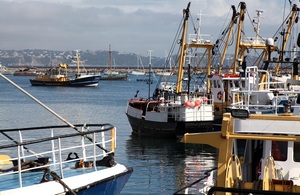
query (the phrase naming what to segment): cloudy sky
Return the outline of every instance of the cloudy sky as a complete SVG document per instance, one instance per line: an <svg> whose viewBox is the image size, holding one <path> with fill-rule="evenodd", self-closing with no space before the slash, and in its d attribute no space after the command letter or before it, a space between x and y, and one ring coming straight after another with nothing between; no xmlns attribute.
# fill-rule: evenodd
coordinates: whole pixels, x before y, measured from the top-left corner
<svg viewBox="0 0 300 195"><path fill-rule="evenodd" d="M166 51L170 49L173 40L182 18L182 10L187 6L188 0L0 0L0 49L39 49L62 50L108 50L109 44L111 44L113 50L132 53L139 53L146 56L148 50L153 50L152 56L164 56ZM191 9L192 19L196 20L197 14L201 11L203 15L202 18L201 32L205 34L212 34L214 42L223 29L223 25L228 23L228 20L231 16L231 4L237 7L240 1L234 0L191 0ZM290 5L288 0L246 0L248 14L253 17L257 16L255 10L262 10L263 12L261 31L262 36L267 37L272 36L278 27L282 20L284 15L288 13L290 9ZM299 1L289 0L293 3L299 4Z"/></svg>

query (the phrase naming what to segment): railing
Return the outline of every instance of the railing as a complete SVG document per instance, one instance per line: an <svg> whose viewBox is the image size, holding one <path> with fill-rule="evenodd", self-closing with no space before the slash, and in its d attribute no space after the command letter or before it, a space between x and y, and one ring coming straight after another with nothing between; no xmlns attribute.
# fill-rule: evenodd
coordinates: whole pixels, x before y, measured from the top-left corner
<svg viewBox="0 0 300 195"><path fill-rule="evenodd" d="M263 44L264 46L265 42L265 39L258 37L242 37L241 42L245 44L254 44L252 45L259 44Z"/></svg>
<svg viewBox="0 0 300 195"><path fill-rule="evenodd" d="M0 157L0 166L1 168L0 177L6 175L19 173L19 184L21 188L23 186L22 175L25 172L39 171L49 169L59 173L60 177L64 179L64 168L67 167L74 166L80 160L92 162L92 166L94 170L97 170L97 164L96 162L113 153L116 146L116 128L109 124L82 124L78 125L75 125L75 129L66 125L58 126L49 126L13 129L0 130L0 148L1 152L0 156L7 156L1 154L7 154L11 155L4 159ZM109 150L105 148L111 148Z"/></svg>
<svg viewBox="0 0 300 195"><path fill-rule="evenodd" d="M166 100L164 99L159 102L155 101L150 101L147 103L146 110L148 112L168 112L168 118L172 120L179 121L200 121L213 120L210 118L212 118L214 110L213 106L214 106L213 98L209 96L191 96L190 99L194 105L186 105L182 103L181 99L176 100L174 97L170 97L170 99ZM196 101L198 97L199 98L203 101L201 98L205 97L206 100L200 104L199 105L195 105L195 99ZM186 107L191 109L181 109ZM210 105L209 109L206 105ZM147 113L146 116L147 118Z"/></svg>
<svg viewBox="0 0 300 195"><path fill-rule="evenodd" d="M213 36L210 34L189 34L188 39L189 43L212 43Z"/></svg>

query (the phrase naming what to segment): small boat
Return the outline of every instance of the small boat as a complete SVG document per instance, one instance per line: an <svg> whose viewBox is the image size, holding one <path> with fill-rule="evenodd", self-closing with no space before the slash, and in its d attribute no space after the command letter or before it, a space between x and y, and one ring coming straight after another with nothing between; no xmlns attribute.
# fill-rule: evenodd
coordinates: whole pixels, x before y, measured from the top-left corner
<svg viewBox="0 0 300 195"><path fill-rule="evenodd" d="M109 45L109 57L110 67L109 71L107 71L101 76L100 80L128 80L128 75L124 73L120 73L116 71L113 71L112 66L112 56L111 45Z"/></svg>
<svg viewBox="0 0 300 195"><path fill-rule="evenodd" d="M76 54L73 58L76 62L77 67L75 76L72 77L68 75L69 73L69 69L68 71L69 66L66 64L60 64L56 67L49 69L46 73L37 75L34 79L30 79L30 83L34 86L57 86L78 87L97 87L101 76L98 74L89 74L85 72L81 72L80 69L80 59L77 51L76 50Z"/></svg>
<svg viewBox="0 0 300 195"><path fill-rule="evenodd" d="M128 80L128 78L127 74L119 73L118 74L104 75L101 76L100 80L126 80L124 81Z"/></svg>
<svg viewBox="0 0 300 195"><path fill-rule="evenodd" d="M37 69L27 67L25 68L24 68L17 70L12 74L15 76L36 76L40 74L35 70Z"/></svg>
<svg viewBox="0 0 300 195"><path fill-rule="evenodd" d="M4 75L13 75L14 71L13 71L9 69L5 66L2 65L0 61L0 73Z"/></svg>
<svg viewBox="0 0 300 195"><path fill-rule="evenodd" d="M130 73L131 75L142 76L140 75L145 75L145 72L141 57L140 56L138 53L137 58L137 69L131 71Z"/></svg>
<svg viewBox="0 0 300 195"><path fill-rule="evenodd" d="M171 59L173 58L168 58L168 56L166 53L165 58L165 62L163 70L162 70L155 73L159 76L169 76L173 75L173 72L171 67L172 61ZM169 64L169 69L166 68L167 64Z"/></svg>
<svg viewBox="0 0 300 195"><path fill-rule="evenodd" d="M163 71L161 72L157 72L155 73L159 76L169 76L173 74L172 72Z"/></svg>
<svg viewBox="0 0 300 195"><path fill-rule="evenodd" d="M0 194L6 195L31 194L71 194L75 195L92 194L120 194L124 186L133 172L132 167L127 167L115 161L116 135L116 128L110 124L72 124L45 105L30 94L0 73L0 76L9 82L66 124L64 125L58 125L44 126L3 129L0 130L1 139L0 150Z"/></svg>
<svg viewBox="0 0 300 195"><path fill-rule="evenodd" d="M130 74L139 76L144 75L145 75L145 72L138 69L131 71Z"/></svg>
<svg viewBox="0 0 300 195"><path fill-rule="evenodd" d="M157 87L151 97L150 92L150 81L148 86L149 86L148 98L138 98L136 93L135 98L130 99L127 104L126 111L125 111L129 122L132 128L132 132L140 136L145 136L175 139L184 135L184 133L190 132L188 133L203 131L212 131L214 118L213 109L213 102L210 96L195 90L190 90L189 85L189 80L188 78L187 90L183 89L183 80L184 68L186 60L184 55L189 47L200 48L206 50L203 53L210 55L214 44L201 42L195 42L191 43L186 41L186 34L188 19L190 14L189 9L190 3L184 11L183 20L183 29L182 38L178 37L178 40L182 40L179 46L180 54L178 57L179 64L175 64L178 69L176 88L174 92L168 89ZM149 56L149 70L151 66L151 50L148 52ZM206 63L210 64L209 57ZM166 82L163 86L169 86Z"/></svg>

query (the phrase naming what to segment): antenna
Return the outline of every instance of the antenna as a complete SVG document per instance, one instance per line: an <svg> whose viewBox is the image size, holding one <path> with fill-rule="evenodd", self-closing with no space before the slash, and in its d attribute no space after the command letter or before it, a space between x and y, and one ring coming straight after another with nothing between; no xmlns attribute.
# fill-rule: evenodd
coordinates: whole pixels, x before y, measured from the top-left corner
<svg viewBox="0 0 300 195"><path fill-rule="evenodd" d="M258 10L256 10L257 14L257 16L253 18L255 18L256 18L256 20L254 19L253 22L255 25L256 23L256 27L254 29L256 33L256 38L255 40L258 44L258 38L260 31L260 19L263 12L264 11Z"/></svg>

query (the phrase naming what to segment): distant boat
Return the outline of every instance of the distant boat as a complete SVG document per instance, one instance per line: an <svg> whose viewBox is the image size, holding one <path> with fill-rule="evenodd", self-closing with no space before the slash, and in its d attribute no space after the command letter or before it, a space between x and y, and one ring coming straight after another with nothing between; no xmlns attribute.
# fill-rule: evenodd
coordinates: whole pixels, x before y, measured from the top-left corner
<svg viewBox="0 0 300 195"><path fill-rule="evenodd" d="M0 62L0 73L4 75L12 75L14 72L15 71L9 70L7 67L3 66Z"/></svg>
<svg viewBox="0 0 300 195"><path fill-rule="evenodd" d="M14 72L13 75L16 76L36 76L40 73L37 73L36 69L27 67L26 68L20 69Z"/></svg>
<svg viewBox="0 0 300 195"><path fill-rule="evenodd" d="M145 72L143 64L139 54L137 56L137 69L136 69L132 71L131 72L130 74L138 76L145 75Z"/></svg>
<svg viewBox="0 0 300 195"><path fill-rule="evenodd" d="M170 76L174 73L170 72L166 72L162 71L163 72L157 72L155 73L159 76Z"/></svg>
<svg viewBox="0 0 300 195"><path fill-rule="evenodd" d="M165 66L163 70L163 71L156 72L157 75L160 76L172 76L173 74L173 72L171 66L171 57L168 58L166 54L165 61ZM168 70L166 67L167 63L169 63L169 67L170 66Z"/></svg>
<svg viewBox="0 0 300 195"><path fill-rule="evenodd" d="M130 74L139 76L144 75L145 75L145 72L137 69L137 70L130 71L132 72Z"/></svg>
<svg viewBox="0 0 300 195"><path fill-rule="evenodd" d="M109 57L110 67L109 71L105 71L104 73L105 74L101 76L100 80L128 80L128 75L124 73L120 73L116 71L113 71L112 68L112 56L111 45L109 45Z"/></svg>
<svg viewBox="0 0 300 195"><path fill-rule="evenodd" d="M68 65L66 64L60 64L56 67L49 69L45 74L41 74L37 75L35 79L30 79L31 84L34 86L60 86L81 87L94 87L98 85L101 76L100 75L93 74L89 74L85 72L81 72L79 66L80 68L80 61L78 53L78 51L76 51L76 55L72 58L76 60L77 68L77 72L74 77L70 77L68 74Z"/></svg>

